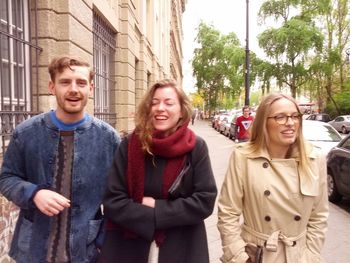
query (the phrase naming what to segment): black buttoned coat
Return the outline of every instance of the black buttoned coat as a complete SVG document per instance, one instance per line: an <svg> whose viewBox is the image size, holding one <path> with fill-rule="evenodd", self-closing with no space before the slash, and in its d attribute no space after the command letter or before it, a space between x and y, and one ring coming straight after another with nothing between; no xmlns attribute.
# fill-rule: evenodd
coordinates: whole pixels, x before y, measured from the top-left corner
<svg viewBox="0 0 350 263"><path fill-rule="evenodd" d="M126 172L128 140L126 139L122 142L116 154L113 166L109 174L108 187L104 201L104 209L106 217L113 222L135 233L136 237L131 238L125 237L125 231L115 229L107 231L105 243L103 245L99 262L128 263L147 263L150 245L156 230L164 230L165 239L159 250L159 263L209 263L209 257L206 232L204 221L213 211L217 190L205 141L197 136L195 147L190 154L191 170L193 189L192 194L185 198L178 198L174 200L162 199L161 191L162 175L167 160L157 156L152 160L151 156L146 157L146 168L144 196L150 196L156 199L155 208L151 208L135 202L128 195L126 183Z"/></svg>

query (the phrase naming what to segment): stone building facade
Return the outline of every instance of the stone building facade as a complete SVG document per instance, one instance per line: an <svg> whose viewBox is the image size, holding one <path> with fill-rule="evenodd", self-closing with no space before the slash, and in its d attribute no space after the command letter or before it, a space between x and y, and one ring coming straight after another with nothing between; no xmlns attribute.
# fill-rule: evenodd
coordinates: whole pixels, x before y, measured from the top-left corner
<svg viewBox="0 0 350 263"><path fill-rule="evenodd" d="M173 78L182 84L182 17L187 0L17 0L0 0L0 105L0 163L13 130L18 123L38 113L47 111L55 107L55 98L48 93L49 77L47 67L52 58L64 54L72 54L77 55L89 61L95 70L95 91L89 102L88 111L111 124L120 131L129 132L134 128L133 119L137 103L147 88L160 78ZM7 253L18 211L13 205L0 196L0 263L10 262Z"/></svg>

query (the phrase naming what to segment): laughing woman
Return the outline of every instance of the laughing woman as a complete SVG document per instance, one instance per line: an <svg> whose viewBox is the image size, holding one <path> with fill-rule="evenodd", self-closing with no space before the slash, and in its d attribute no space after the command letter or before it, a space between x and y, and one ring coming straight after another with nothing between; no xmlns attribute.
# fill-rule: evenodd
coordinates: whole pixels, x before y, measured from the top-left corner
<svg viewBox="0 0 350 263"><path fill-rule="evenodd" d="M114 164L109 174L108 187L104 200L104 209L107 220L107 230L106 239L101 252L100 262L127 263L205 263L209 262L207 241L204 220L212 213L217 192L207 148L205 141L196 135L187 127L192 115L192 109L189 101L182 89L174 81L165 79L155 84L146 93L138 108L136 119L136 127L132 134L122 141L115 157Z"/></svg>
<svg viewBox="0 0 350 263"><path fill-rule="evenodd" d="M326 177L326 165L325 156L320 154L320 149L309 144L303 139L302 130L302 116L296 102L292 97L282 94L270 94L263 99L258 108L252 128L250 141L246 143L237 145L232 154L219 199L218 212L219 219L218 226L221 236L224 254L221 259L223 263L242 263L246 262L267 263L315 263L322 262L320 254L324 241L327 225L328 207ZM242 214L243 224L239 221Z"/></svg>

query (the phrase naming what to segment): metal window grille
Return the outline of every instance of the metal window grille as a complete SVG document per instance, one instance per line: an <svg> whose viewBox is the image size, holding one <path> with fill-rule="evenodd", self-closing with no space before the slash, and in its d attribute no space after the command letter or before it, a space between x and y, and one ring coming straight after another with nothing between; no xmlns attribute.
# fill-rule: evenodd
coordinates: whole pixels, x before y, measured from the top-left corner
<svg viewBox="0 0 350 263"><path fill-rule="evenodd" d="M0 129L1 133L0 150L0 155L3 155L5 151L14 128L22 121L29 118L34 115L38 114L38 56L42 49L37 45L37 10L35 1L23 0L1 0L0 3L0 96ZM36 104L36 109L33 108Z"/></svg>
<svg viewBox="0 0 350 263"><path fill-rule="evenodd" d="M94 12L93 21L93 51L94 65L95 77L94 82L95 86L94 93L94 106L95 110L94 115L110 124L114 127L116 126L116 113L111 111L111 106L114 98L113 93L115 85L115 81L113 80L114 64L114 58L116 47L115 33L111 28L98 14Z"/></svg>

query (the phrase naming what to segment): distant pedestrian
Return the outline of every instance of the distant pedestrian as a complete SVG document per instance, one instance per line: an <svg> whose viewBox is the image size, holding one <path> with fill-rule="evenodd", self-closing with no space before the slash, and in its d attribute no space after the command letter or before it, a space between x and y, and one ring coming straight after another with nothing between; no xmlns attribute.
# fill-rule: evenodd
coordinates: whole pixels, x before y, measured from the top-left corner
<svg viewBox="0 0 350 263"><path fill-rule="evenodd" d="M245 142L249 140L250 135L250 131L254 118L254 117L250 115L250 108L249 106L244 106L242 109L242 113L244 114L236 118L235 135L235 141L238 142Z"/></svg>
<svg viewBox="0 0 350 263"><path fill-rule="evenodd" d="M191 117L192 124L193 126L197 115L197 111L195 110L194 109Z"/></svg>
<svg viewBox="0 0 350 263"><path fill-rule="evenodd" d="M221 258L222 263L262 263L318 263L322 262L321 253L327 228L328 206L326 160L320 149L307 142L302 136L302 115L295 100L291 97L283 94L270 94L263 99L258 108L252 128L249 142L236 145L232 153L218 202L218 228L220 232L224 254ZM243 217L243 225L240 218Z"/></svg>

